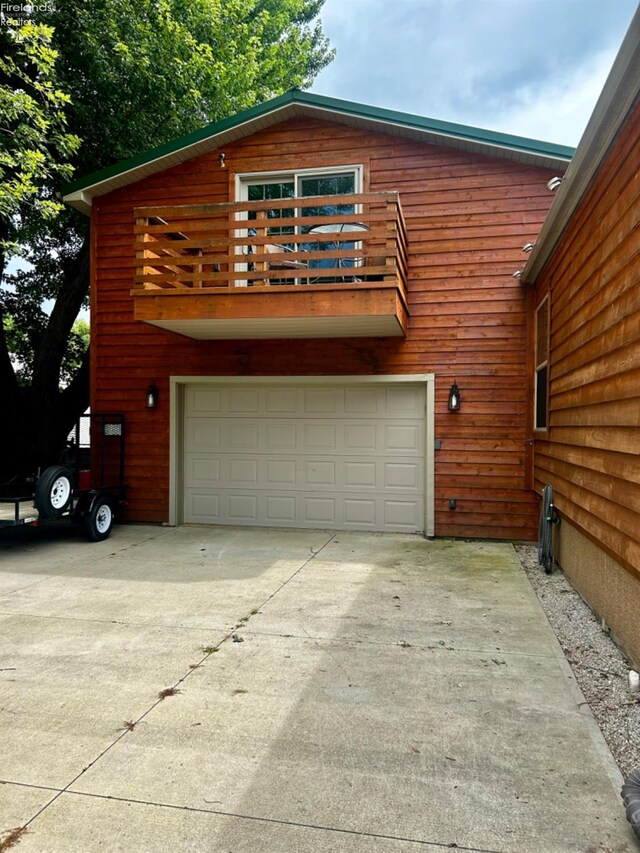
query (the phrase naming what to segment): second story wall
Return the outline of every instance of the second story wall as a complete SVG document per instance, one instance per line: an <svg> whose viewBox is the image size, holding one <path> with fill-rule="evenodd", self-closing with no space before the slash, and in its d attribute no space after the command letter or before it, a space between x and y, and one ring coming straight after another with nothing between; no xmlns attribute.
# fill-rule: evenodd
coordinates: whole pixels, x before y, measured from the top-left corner
<svg viewBox="0 0 640 853"><path fill-rule="evenodd" d="M526 387L527 338L525 289L511 274L523 263L522 245L536 237L552 199L545 185L553 172L516 163L321 121L291 120L225 147L225 168L221 168L216 151L97 199L93 209L94 267L92 327L93 365L93 410L124 409L129 421L129 479L136 484L130 495L130 518L163 521L168 515L168 381L170 375L300 375L436 373L436 436L442 443L436 454L436 535L532 539L536 536L537 502L530 488L530 411ZM164 203L185 204L234 201L235 174L335 166L362 164L364 171L364 191L399 191L408 231L409 259L408 299L411 314L407 338L348 338L296 340L196 341L134 321L131 290L135 267L134 207ZM141 408L147 383L153 379L160 389L160 406L152 413ZM448 389L455 380L463 396L461 412L447 412ZM457 500L457 509L449 510L449 499Z"/></svg>

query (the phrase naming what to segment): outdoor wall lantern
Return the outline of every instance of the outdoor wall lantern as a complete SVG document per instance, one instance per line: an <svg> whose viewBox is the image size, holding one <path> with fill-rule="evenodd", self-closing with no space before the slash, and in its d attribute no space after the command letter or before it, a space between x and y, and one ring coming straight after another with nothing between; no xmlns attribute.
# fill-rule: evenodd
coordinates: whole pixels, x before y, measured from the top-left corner
<svg viewBox="0 0 640 853"><path fill-rule="evenodd" d="M546 185L549 191L554 191L558 189L562 182L563 178L558 176L555 176L549 180Z"/></svg>
<svg viewBox="0 0 640 853"><path fill-rule="evenodd" d="M460 409L461 400L460 393L458 385L455 383L450 386L448 401L448 411L459 411Z"/></svg>
<svg viewBox="0 0 640 853"><path fill-rule="evenodd" d="M148 385L146 393L146 407L153 410L157 405L159 395L159 391L156 385L153 382Z"/></svg>

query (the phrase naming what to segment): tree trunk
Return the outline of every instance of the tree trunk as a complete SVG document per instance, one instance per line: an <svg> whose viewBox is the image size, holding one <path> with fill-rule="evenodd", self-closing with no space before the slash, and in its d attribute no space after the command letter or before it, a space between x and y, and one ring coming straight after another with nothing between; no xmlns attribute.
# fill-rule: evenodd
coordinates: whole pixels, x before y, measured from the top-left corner
<svg viewBox="0 0 640 853"><path fill-rule="evenodd" d="M70 332L87 293L89 282L89 258L88 241L85 242L71 268L52 311L50 319L35 356L32 386L22 387L18 384L9 355L0 317L0 484L15 476L20 478L57 462L66 444L66 438L76 420L89 405L89 352L87 351L81 367L69 386L61 391L59 387L60 368Z"/></svg>

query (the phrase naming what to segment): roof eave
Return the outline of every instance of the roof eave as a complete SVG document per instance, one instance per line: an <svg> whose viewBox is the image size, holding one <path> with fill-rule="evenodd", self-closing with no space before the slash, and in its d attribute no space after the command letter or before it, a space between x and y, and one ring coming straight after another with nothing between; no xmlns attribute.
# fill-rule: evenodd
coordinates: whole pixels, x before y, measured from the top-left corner
<svg viewBox="0 0 640 853"><path fill-rule="evenodd" d="M101 195L202 154L212 151L232 141L297 115L337 118L341 122L374 128L381 131L437 144L443 144L492 156L504 157L543 167L565 169L574 149L527 139L429 119L306 93L293 91L225 120L208 126L194 133L99 171L63 188L63 201L89 215L93 197Z"/></svg>

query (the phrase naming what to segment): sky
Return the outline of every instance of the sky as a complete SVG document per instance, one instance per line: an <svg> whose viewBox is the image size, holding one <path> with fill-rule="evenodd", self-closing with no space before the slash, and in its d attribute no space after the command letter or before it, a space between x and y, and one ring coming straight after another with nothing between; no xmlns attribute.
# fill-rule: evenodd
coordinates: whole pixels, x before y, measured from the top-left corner
<svg viewBox="0 0 640 853"><path fill-rule="evenodd" d="M573 146L578 144L637 6L637 0L326 0L321 15L323 28L337 52L336 58L316 79L311 92L437 119Z"/></svg>

